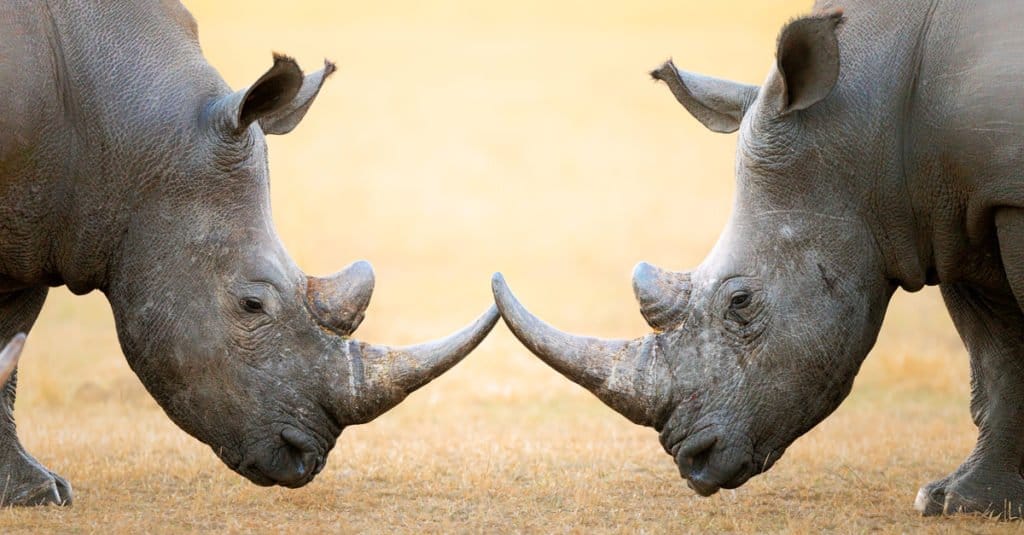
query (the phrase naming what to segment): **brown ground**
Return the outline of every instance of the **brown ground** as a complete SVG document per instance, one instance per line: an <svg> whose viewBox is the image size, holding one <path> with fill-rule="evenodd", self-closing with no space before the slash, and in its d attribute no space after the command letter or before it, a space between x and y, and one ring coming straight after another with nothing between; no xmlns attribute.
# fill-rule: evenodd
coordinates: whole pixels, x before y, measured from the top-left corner
<svg viewBox="0 0 1024 535"><path fill-rule="evenodd" d="M758 83L767 71L780 25L810 7L806 1L648 2L517 1L487 2L388 0L380 2L190 1L208 57L234 87L244 86L268 68L272 49L293 54L312 71L326 55L341 67L304 123L292 135L270 142L277 229L300 265L317 275L361 257L377 268L378 290L359 335L370 342L407 343L446 334L490 304L489 275L497 269L536 313L567 330L611 336L635 336L646 331L631 296L628 274L639 259L678 269L698 264L716 238L731 208L733 136L711 135L645 74L670 54L686 68ZM795 444L775 468L741 488L701 500L688 490L651 430L634 426L531 357L501 325L470 359L375 422L345 432L319 479L301 490L258 488L228 470L209 450L170 423L132 375L118 349L109 309L100 294L77 299L57 289L32 333L23 360L18 416L23 441L43 462L72 481L77 497L73 508L0 510L0 532L366 531L377 532L655 532L984 531L1020 528L979 518L921 519L911 508L918 486L953 469L973 445L966 355L934 291L897 296L879 341L849 398L836 414Z"/></svg>

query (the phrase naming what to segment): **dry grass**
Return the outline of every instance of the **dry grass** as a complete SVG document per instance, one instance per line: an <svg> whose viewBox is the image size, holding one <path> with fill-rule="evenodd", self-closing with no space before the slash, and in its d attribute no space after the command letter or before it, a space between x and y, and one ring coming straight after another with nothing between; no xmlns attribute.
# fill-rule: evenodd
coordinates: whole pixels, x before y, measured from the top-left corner
<svg viewBox="0 0 1024 535"><path fill-rule="evenodd" d="M628 273L641 258L675 269L697 264L718 235L731 205L733 137L708 134L644 73L670 55L687 68L758 83L771 60L775 35L784 20L809 8L807 1L650 2L641 7L609 2L314 2L190 2L208 58L236 88L252 81L270 64L271 49L293 54L311 70L327 55L341 66L303 125L293 134L270 142L276 225L295 258L313 274L327 273L356 258L369 258L378 271L378 291L360 335L371 342L405 343L442 335L469 320L490 302L489 275L501 269L534 311L565 329L611 336L635 336L645 329L631 297ZM982 519L922 519L910 508L918 486L953 469L972 447L966 356L935 292L899 296L851 397L835 415L799 441L773 470L739 489L701 500L688 491L651 430L635 427L531 357L501 325L470 359L374 423L346 431L320 478L302 490L256 488L220 464L209 450L173 426L143 391L120 355L108 308L99 294L77 299L55 290L26 347L18 412L22 437L31 451L76 486L74 507L0 511L0 531L141 532L223 531L536 532L657 532L982 531L1019 528Z"/></svg>

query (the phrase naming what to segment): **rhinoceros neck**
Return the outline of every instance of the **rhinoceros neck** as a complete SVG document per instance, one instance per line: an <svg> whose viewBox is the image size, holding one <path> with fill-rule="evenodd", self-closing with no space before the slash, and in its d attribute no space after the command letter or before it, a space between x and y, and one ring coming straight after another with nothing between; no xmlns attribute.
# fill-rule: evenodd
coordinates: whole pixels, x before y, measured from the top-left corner
<svg viewBox="0 0 1024 535"><path fill-rule="evenodd" d="M911 291L919 289L929 281L931 249L927 236L929 206L911 194L914 177L908 174L906 147L912 143L909 127L915 100L916 76L924 50L921 38L930 16L929 4L925 2L907 6L900 2L882 1L845 4L845 19L839 33L841 70L840 77L828 106L823 112L824 122L831 125L838 144L836 167L851 175L860 191L850 193L865 200L863 211L884 259L886 275L890 280Z"/></svg>
<svg viewBox="0 0 1024 535"><path fill-rule="evenodd" d="M922 219L933 283L967 283L1001 290L1007 283L996 240L994 213L1001 206L1024 206L1024 190L1020 186L1021 171L1024 167L1024 105L1024 86L1021 82L1024 65L1024 12L1019 3L994 1L971 3L969 9L956 2L937 2L925 33L921 37L921 59L915 82L914 100L907 113L905 155L909 192Z"/></svg>
<svg viewBox="0 0 1024 535"><path fill-rule="evenodd" d="M52 238L49 242L48 276L79 294L106 287L122 256L121 243L131 226L136 224L161 181L183 180L177 160L188 158L188 149L198 144L198 117L205 102L230 90L202 56L191 17L177 2L98 2L49 7L49 15L54 35L51 39L55 59L54 73L59 105L61 171L49 179Z"/></svg>
<svg viewBox="0 0 1024 535"><path fill-rule="evenodd" d="M915 291L927 284L963 282L998 288L1006 283L996 248L992 208L1024 205L1024 194L1016 184L1022 163L1020 153L1006 148L1024 146L1022 95L1019 73L1024 65L1024 39L1020 38L1021 12L1012 2L979 2L964 10L962 3L933 1L911 3L887 0L845 2L846 20L840 30L841 63L839 107L826 111L844 129L837 138L848 144L849 160L839 164L867 178L867 218L886 260L887 275L905 289Z"/></svg>

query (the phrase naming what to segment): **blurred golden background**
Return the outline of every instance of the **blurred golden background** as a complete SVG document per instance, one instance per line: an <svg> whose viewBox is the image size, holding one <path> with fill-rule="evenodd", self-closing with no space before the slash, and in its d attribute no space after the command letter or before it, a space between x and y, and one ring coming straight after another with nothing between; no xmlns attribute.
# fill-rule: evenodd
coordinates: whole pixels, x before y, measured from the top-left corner
<svg viewBox="0 0 1024 535"><path fill-rule="evenodd" d="M621 2L297 1L293 2L188 0L206 56L234 89L248 85L270 66L272 50L293 55L310 72L328 57L339 65L304 122L290 135L269 140L275 225L296 262L311 274L327 274L358 258L373 262L378 286L358 338L397 345L440 337L470 321L490 304L489 275L499 270L533 312L565 330L609 337L637 336L647 330L630 293L629 273L640 259L678 270L698 265L721 231L731 206L735 136L711 134L646 74L671 55L682 68L759 84L772 64L776 33L789 18L811 10L809 1ZM978 529L977 520L921 520L911 508L918 487L953 470L973 444L966 355L935 291L896 296L876 349L866 362L853 394L834 416L795 444L773 470L738 489L700 500L688 490L652 430L636 427L536 360L500 325L467 361L370 425L346 430L322 474L303 490L259 489L226 469L209 450L169 422L125 365L103 295L75 296L56 288L30 336L23 359L17 415L23 442L45 465L68 478L77 493L73 508L0 511L0 530L117 531L495 531L590 532L768 531Z"/></svg>

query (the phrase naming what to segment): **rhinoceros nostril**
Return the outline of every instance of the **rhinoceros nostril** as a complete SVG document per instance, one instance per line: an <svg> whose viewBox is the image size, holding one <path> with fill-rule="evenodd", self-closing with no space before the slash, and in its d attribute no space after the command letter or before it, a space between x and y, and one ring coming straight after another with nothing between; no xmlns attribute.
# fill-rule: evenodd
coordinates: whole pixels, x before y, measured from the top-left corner
<svg viewBox="0 0 1024 535"><path fill-rule="evenodd" d="M281 431L281 437L285 444L303 453L310 450L315 449L315 445L309 436L293 428L288 427Z"/></svg>
<svg viewBox="0 0 1024 535"><path fill-rule="evenodd" d="M700 471L707 463L708 458L713 447L717 442L717 437L710 433L699 433L688 438L680 443L677 448L676 455L676 460L680 473L683 478L690 479L693 474Z"/></svg>
<svg viewBox="0 0 1024 535"><path fill-rule="evenodd" d="M292 466L280 470L276 481L282 485L292 487L302 486L310 480L312 475L316 474L323 465L315 443L311 437L293 428L285 428L281 433L281 438L286 448L284 463Z"/></svg>

